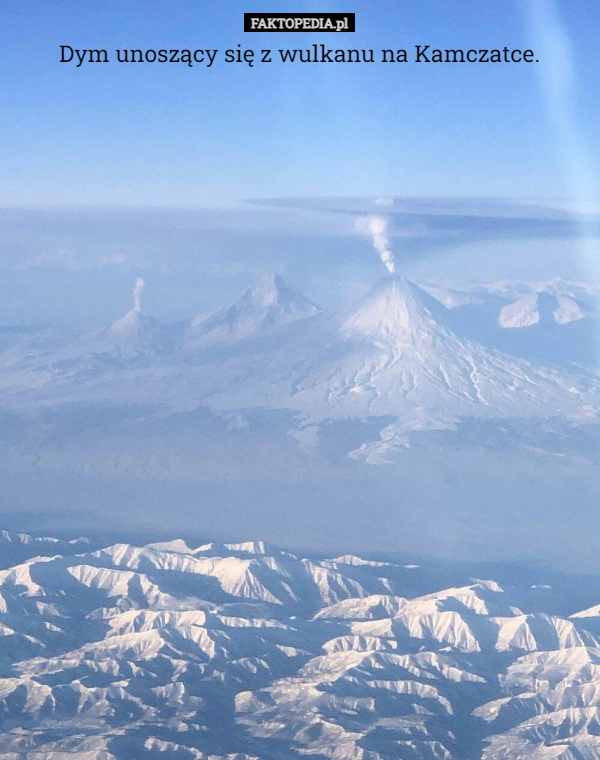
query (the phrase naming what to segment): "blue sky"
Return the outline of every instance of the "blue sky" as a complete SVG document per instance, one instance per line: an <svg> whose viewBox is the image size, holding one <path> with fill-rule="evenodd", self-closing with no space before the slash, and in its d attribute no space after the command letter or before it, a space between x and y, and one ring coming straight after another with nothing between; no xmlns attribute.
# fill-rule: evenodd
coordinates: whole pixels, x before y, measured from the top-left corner
<svg viewBox="0 0 600 760"><path fill-rule="evenodd" d="M596 31L600 26L600 5L592 0L573 0L551 4L541 0L460 0L414 0L334 2L273 2L267 6L233 0L223 3L181 0L107 0L101 3L88 0L9 0L2 9L0 98L2 103L0 171L3 177L0 206L76 205L197 206L230 205L243 198L264 197L391 194L432 196L565 197L578 192L567 154L580 148L579 164L594 170L598 155L598 67ZM529 47L535 39L531 18L541 19L554 4L573 57L562 105L569 110L566 120L553 113L547 89L568 62L548 60L557 50L544 50L537 65L348 64L257 65L215 63L211 69L174 64L87 64L80 67L59 63L59 47L106 48L114 59L114 48L228 48L300 47L322 42L334 47L412 49L417 43L443 47ZM354 10L358 16L356 35L243 34L242 13L249 10ZM580 193L590 195L587 179ZM577 131L573 141L564 132Z"/></svg>
<svg viewBox="0 0 600 760"><path fill-rule="evenodd" d="M356 233L357 197L423 198L407 216L397 213L391 226L392 243L401 272L417 279L453 276L478 279L568 276L600 281L598 234L593 225L553 222L557 199L571 198L599 209L598 174L600 106L596 30L600 28L600 4L591 0L393 0L322 0L292 0L262 5L235 0L217 3L200 0L10 0L2 6L0 30L0 322L37 320L98 326L128 309L135 277L146 278L145 308L163 318L178 319L231 302L259 272L276 270L324 307L362 291L385 272L368 239ZM223 52L231 48L295 48L322 42L334 48L407 49L411 58L415 44L446 48L534 47L538 64L266 64L224 63ZM254 10L355 11L356 34L243 34L243 12ZM116 49L218 49L214 66L116 62ZM61 44L83 49L107 48L109 64L59 63ZM550 199L544 208L505 206L517 199ZM443 223L445 197L462 199ZM280 199L279 207L244 204L243 200ZM290 197L320 198L314 202L289 202ZM477 199L499 199L480 208Z"/></svg>

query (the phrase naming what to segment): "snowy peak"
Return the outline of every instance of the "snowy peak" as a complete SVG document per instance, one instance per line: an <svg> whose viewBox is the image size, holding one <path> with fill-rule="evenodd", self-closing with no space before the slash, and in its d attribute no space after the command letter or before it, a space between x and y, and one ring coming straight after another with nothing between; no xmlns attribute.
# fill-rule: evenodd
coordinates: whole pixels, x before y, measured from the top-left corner
<svg viewBox="0 0 600 760"><path fill-rule="evenodd" d="M53 556L35 557L0 572L0 634L2 645L0 758L82 758L86 760L180 758L192 760L249 760L303 757L327 760L412 760L597 759L600 654L595 607L564 617L578 608L571 592L580 585L578 578L559 577L563 591L558 595L534 594L530 579L548 580L543 570L527 571L517 586L471 579L470 570L425 564L422 569L352 557L352 562L336 562L294 555L258 541L210 547L224 550L220 557L199 556L184 539L143 546L120 543L95 552L75 541L53 541ZM592 583L584 596L586 607L597 601ZM36 539L14 534L8 536L26 544ZM257 553L254 559L239 559L239 552ZM449 570L459 583L447 588Z"/></svg>
<svg viewBox="0 0 600 760"><path fill-rule="evenodd" d="M272 310L288 316L296 316L300 317L313 315L319 311L317 307L299 292L291 287L278 274L273 273L262 276L255 287L246 289L240 303L248 305L257 310Z"/></svg>
<svg viewBox="0 0 600 760"><path fill-rule="evenodd" d="M168 352L174 348L174 334L168 325L136 308L132 308L129 312L115 321L101 333L101 340L106 343L108 349L116 349L124 358L130 358L159 355Z"/></svg>
<svg viewBox="0 0 600 760"><path fill-rule="evenodd" d="M497 328L498 305L524 296L521 289L493 299L484 313L494 326L493 340L466 328L468 323L483 325L481 312L470 310L459 316L420 287L400 277L384 277L357 303L319 314L313 304L275 275L246 291L237 303L191 325L186 330L162 324L136 307L101 333L86 334L77 344L60 351L33 354L7 366L0 378L18 403L113 402L138 405L158 405L170 415L202 408L212 419L197 420L203 433L212 441L214 421L223 436L241 446L244 435L261 430L269 444L283 434L283 417L291 414L294 445L318 458L325 452L325 426L335 420L335 451L376 464L388 461L386 453L403 451L414 442L425 447L435 440L430 431L465 431L471 419L486 420L467 436L468 446L479 446L482 442L513 446L520 440L533 441L536 448L554 451L555 443L540 426L547 417L557 432L581 423L596 424L600 385L596 375L553 361L550 351L571 356L591 350L593 319L580 320L561 330L572 351L568 354L552 340L545 340L547 363L533 363L527 340L547 336L543 331L507 330ZM338 420L378 422L388 418L378 437L365 427L351 444ZM575 446L591 457L592 447L579 437ZM498 428L498 420L513 419L510 430ZM536 302L552 295L539 289ZM177 425L187 425L191 418L177 419ZM443 446L452 438L445 434ZM561 297L572 291L561 289Z"/></svg>
<svg viewBox="0 0 600 760"><path fill-rule="evenodd" d="M117 340L125 340L136 339L145 334L149 334L157 320L134 308L116 320L105 330L105 335L114 337Z"/></svg>
<svg viewBox="0 0 600 760"><path fill-rule="evenodd" d="M187 341L194 347L203 347L221 342L230 343L262 333L291 321L315 315L321 310L302 294L291 287L278 274L271 274L262 277L255 287L248 288L237 303L206 318L203 314L193 320L186 334Z"/></svg>
<svg viewBox="0 0 600 760"><path fill-rule="evenodd" d="M559 280L554 280L549 282L540 284L531 292L504 306L499 315L499 326L505 328L517 328L530 327L534 325L555 323L559 325L565 325L583 319L588 316L588 311L585 306L565 283Z"/></svg>
<svg viewBox="0 0 600 760"><path fill-rule="evenodd" d="M555 322L560 325L568 324L585 318L586 314L578 303L574 299L561 295L556 296L545 293L534 293L523 296L516 301L505 306L501 311L499 317L499 326L505 328L522 328L540 324Z"/></svg>
<svg viewBox="0 0 600 760"><path fill-rule="evenodd" d="M339 314L340 332L345 337L364 337L383 341L387 343L413 343L419 341L437 329L437 322L434 313L436 309L433 299L423 290L407 280L397 277L388 277L378 282L361 301L350 309L345 309ZM438 305L438 311L444 308Z"/></svg>

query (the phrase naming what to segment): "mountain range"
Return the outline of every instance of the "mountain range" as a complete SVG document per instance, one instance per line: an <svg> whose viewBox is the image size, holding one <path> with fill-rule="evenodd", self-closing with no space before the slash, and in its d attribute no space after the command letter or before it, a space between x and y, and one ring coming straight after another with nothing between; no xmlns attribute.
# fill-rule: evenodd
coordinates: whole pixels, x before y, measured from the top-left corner
<svg viewBox="0 0 600 760"><path fill-rule="evenodd" d="M306 556L260 542L190 546L183 539L144 545L43 538L5 532L0 535L2 549L16 546L21 560L0 570L0 757L12 760L60 760L71 757L93 760L180 758L199 760L308 757L347 760L411 759L498 760L509 757L542 760L593 760L599 756L600 609L596 583L524 567L500 580L472 576L474 568L386 558Z"/></svg>
<svg viewBox="0 0 600 760"><path fill-rule="evenodd" d="M591 309L570 289L555 282L497 306L497 320L486 341L482 333L485 310L478 315L473 308L499 300L495 293L458 298L450 291L445 300L437 288L429 292L400 277L385 277L356 302L325 312L274 275L256 287L247 290L236 305L177 325L167 325L135 308L106 328L81 336L62 345L13 347L4 353L0 382L6 407L53 405L69 402L139 404L176 412L204 408L220 415L252 409L286 410L294 416L296 429L322 425L325 420L387 420L379 441L364 441L371 457L373 446L379 451L371 461L386 459L382 452L405 446L412 431L453 429L466 418L567 419L576 424L597 423L599 381L592 365L565 361L543 363L518 351L499 350L494 333L526 333L546 324L549 313L556 331L579 327L589 331L595 323ZM479 325L479 338L465 327L461 311L469 310L468 323ZM546 310L545 297L553 299L554 309Z"/></svg>
<svg viewBox="0 0 600 760"><path fill-rule="evenodd" d="M6 343L0 355L0 467L8 525L22 530L54 527L57 516L73 529L88 531L107 520L131 527L139 521L221 533L231 538L259 536L280 544L325 548L330 545L392 548L399 530L407 548L440 556L513 557L529 553L557 564L597 568L594 525L600 491L599 375L594 352L598 321L593 289L572 282L494 283L473 287L411 282L401 277L385 277L355 300L322 310L275 275L250 288L235 305L170 325L145 313L139 295L130 311L110 325L76 335L55 330L5 330ZM569 540L579 545L576 556L569 552Z"/></svg>

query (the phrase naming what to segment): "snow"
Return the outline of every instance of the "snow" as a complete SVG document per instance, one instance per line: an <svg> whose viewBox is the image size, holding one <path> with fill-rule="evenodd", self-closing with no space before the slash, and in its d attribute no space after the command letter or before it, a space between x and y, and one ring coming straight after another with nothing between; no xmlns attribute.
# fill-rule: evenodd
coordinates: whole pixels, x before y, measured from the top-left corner
<svg viewBox="0 0 600 760"><path fill-rule="evenodd" d="M380 562L356 555L343 555L336 561L296 555L259 541L208 545L192 550L188 541L179 539L138 546L125 543L81 552L81 542L45 541L48 551L59 546L64 554L32 558L5 570L0 578L3 670L0 676L1 756L28 760L55 756L123 759L148 753L217 760L300 755L346 759L432 758L594 758L600 715L600 643L595 633L598 604L562 616L552 611L557 595L538 592L551 584L524 579L519 587L489 579L443 588L444 575L423 564L433 587L410 592L410 583L424 584L418 567L407 573L404 562ZM7 532L3 540L38 549L36 539ZM405 588L403 597L381 592L385 585Z"/></svg>
<svg viewBox="0 0 600 760"><path fill-rule="evenodd" d="M197 349L221 343L231 343L259 335L291 321L312 316L320 311L318 307L297 291L292 288L277 274L266 275L255 287L246 290L239 302L228 308L220 310L209 316L202 314L193 319L185 335L188 349Z"/></svg>
<svg viewBox="0 0 600 760"><path fill-rule="evenodd" d="M485 308L502 303L496 333L521 332L549 318L559 331L590 320L589 294L572 284L553 281L510 290L506 283L450 309L419 286L401 277L385 277L355 302L324 312L274 274L244 294L238 303L184 326L167 325L135 308L108 327L57 347L53 344L20 354L16 348L0 368L0 386L5 406L19 415L51 409L66 416L64 434L69 442L83 425L93 451L98 428L128 439L134 427L167 419L172 436L187 435L185 415L203 414L208 426L220 424L243 446L231 456L248 461L249 449L242 444L244 434L252 434L258 421L262 435L279 450L293 440L298 451L318 458L325 426L351 421L364 427L363 437L349 444L340 433L335 445L347 460L385 466L413 445L414 437L459 430L469 420L488 420L480 445L489 446L489 435L500 444L506 439L502 421L514 421L514 438L523 433L531 450L545 451L551 440L539 426L597 425L600 391L598 375L579 365L543 366L533 354L531 359L499 351L492 340L476 340L465 332L454 317L462 309ZM116 471L120 474L153 471L163 465L158 453L148 462L145 437L118 455L111 450L82 463L79 445L51 466ZM83 415L70 430L72 411L76 407L91 409L89 421ZM584 345L585 332L578 342L566 337L565 346ZM184 453L173 466L188 467Z"/></svg>

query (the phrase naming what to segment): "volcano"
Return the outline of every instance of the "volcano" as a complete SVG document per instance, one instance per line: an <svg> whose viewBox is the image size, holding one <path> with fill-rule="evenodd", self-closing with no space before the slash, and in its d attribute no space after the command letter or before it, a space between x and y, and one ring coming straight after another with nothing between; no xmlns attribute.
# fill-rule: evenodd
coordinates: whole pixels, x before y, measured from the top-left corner
<svg viewBox="0 0 600 760"><path fill-rule="evenodd" d="M406 429L446 427L462 416L509 417L548 417L564 414L577 416L589 402L590 391L569 374L538 366L487 348L454 332L447 318L447 309L416 285L402 278L389 277L380 281L361 299L336 311L293 323L272 338L267 347L261 346L260 353L228 358L219 371L219 389L210 392L210 403L220 407L236 408L264 405L297 410L310 420L360 418L394 416Z"/></svg>
<svg viewBox="0 0 600 760"><path fill-rule="evenodd" d="M66 355L50 354L39 357L27 376L21 372L13 374L22 388L23 377L33 377L29 397L62 404L70 399L159 405L166 413L202 409L219 417L286 419L294 432L333 423L367 423L396 442L413 431L452 430L469 418L542 424L549 420L562 420L565 425L595 422L599 391L598 380L589 372L547 367L494 349L453 330L450 311L420 287L402 277L385 277L356 302L328 312L319 312L314 304L275 276L259 287L248 290L238 303L190 326L185 336L135 308L99 333L90 334Z"/></svg>
<svg viewBox="0 0 600 760"><path fill-rule="evenodd" d="M255 287L246 290L239 301L227 308L219 310L210 316L200 315L192 321L186 333L186 341L189 348L201 348L221 343L232 343L262 334L289 322L317 314L321 310L308 299L289 285L278 274L271 274L263 277Z"/></svg>
<svg viewBox="0 0 600 760"><path fill-rule="evenodd" d="M101 332L98 336L100 347L109 352L116 352L123 358L127 359L157 356L168 353L175 348L175 339L174 330L167 324L147 314L136 308L132 309Z"/></svg>

